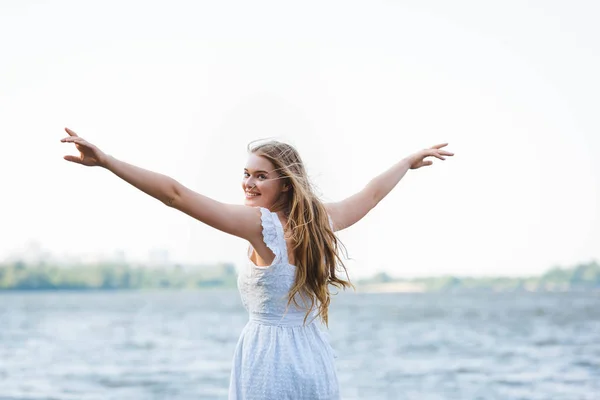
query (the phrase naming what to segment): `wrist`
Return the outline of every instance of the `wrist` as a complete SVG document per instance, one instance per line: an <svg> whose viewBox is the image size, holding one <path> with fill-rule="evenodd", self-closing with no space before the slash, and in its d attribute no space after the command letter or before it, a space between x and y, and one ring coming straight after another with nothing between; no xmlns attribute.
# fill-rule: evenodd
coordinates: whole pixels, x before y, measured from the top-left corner
<svg viewBox="0 0 600 400"><path fill-rule="evenodd" d="M417 155L414 154L410 155L401 160L401 164L402 163L407 165L407 169L412 169L412 165L414 164L416 156Z"/></svg>
<svg viewBox="0 0 600 400"><path fill-rule="evenodd" d="M99 166L100 166L106 169L110 170L111 165L114 160L114 157L110 156L112 155L105 154L100 158L99 162Z"/></svg>

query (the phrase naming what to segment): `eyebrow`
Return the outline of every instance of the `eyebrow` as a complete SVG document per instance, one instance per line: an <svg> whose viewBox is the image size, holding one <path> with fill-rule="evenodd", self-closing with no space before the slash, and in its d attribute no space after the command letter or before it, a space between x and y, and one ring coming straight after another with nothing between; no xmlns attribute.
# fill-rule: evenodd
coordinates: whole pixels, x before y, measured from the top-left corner
<svg viewBox="0 0 600 400"><path fill-rule="evenodd" d="M267 174L268 174L268 172L263 170L254 171L257 173L262 173L260 172ZM246 168L244 168L244 171L250 171Z"/></svg>

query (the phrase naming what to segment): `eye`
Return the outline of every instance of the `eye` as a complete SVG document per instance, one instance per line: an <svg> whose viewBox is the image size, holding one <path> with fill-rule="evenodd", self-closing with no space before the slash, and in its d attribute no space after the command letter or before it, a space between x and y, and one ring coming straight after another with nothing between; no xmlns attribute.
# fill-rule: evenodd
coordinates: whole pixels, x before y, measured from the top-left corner
<svg viewBox="0 0 600 400"><path fill-rule="evenodd" d="M243 175L245 177L249 177L249 176L248 172L244 172Z"/></svg>
<svg viewBox="0 0 600 400"><path fill-rule="evenodd" d="M262 179L267 179L267 176L264 174L260 174L258 177Z"/></svg>

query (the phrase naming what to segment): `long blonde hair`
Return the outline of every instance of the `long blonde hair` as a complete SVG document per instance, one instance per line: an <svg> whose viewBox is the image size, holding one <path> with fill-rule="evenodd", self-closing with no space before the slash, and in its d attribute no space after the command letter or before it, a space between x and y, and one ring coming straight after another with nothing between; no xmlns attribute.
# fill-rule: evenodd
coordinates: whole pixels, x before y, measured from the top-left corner
<svg viewBox="0 0 600 400"><path fill-rule="evenodd" d="M317 316L328 326L328 308L330 304L329 284L338 288L355 287L351 283L336 276L337 265L348 276L346 268L340 255L340 250L345 248L333 232L325 207L315 193L313 186L310 182L303 163L296 149L291 145L273 140L256 144L256 140L248 145L248 152L265 158L272 163L278 176L289 189L281 195L272 207L271 212L283 211L288 221L287 226L291 234L294 245L293 250L296 269L295 281L288 295L288 307L293 302L297 307L296 294L302 298L305 307L309 304L304 320L304 324L313 309L318 308Z"/></svg>

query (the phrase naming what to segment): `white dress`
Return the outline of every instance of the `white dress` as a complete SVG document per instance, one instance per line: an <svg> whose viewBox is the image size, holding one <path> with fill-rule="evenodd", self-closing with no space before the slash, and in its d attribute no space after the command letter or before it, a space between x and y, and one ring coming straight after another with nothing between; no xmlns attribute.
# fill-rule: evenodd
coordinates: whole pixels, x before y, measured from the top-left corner
<svg viewBox="0 0 600 400"><path fill-rule="evenodd" d="M267 267L258 267L248 259L248 265L239 272L237 283L243 304L249 313L249 321L242 331L235 350L230 380L229 400L339 399L339 387L334 359L336 357L325 332L320 329L318 319L314 319L315 311L306 319L307 326L302 326L306 310L297 309L292 302L285 313L289 293L295 278L295 266L289 263L283 228L277 215L264 208L260 208L264 242L275 255L273 263Z"/></svg>

